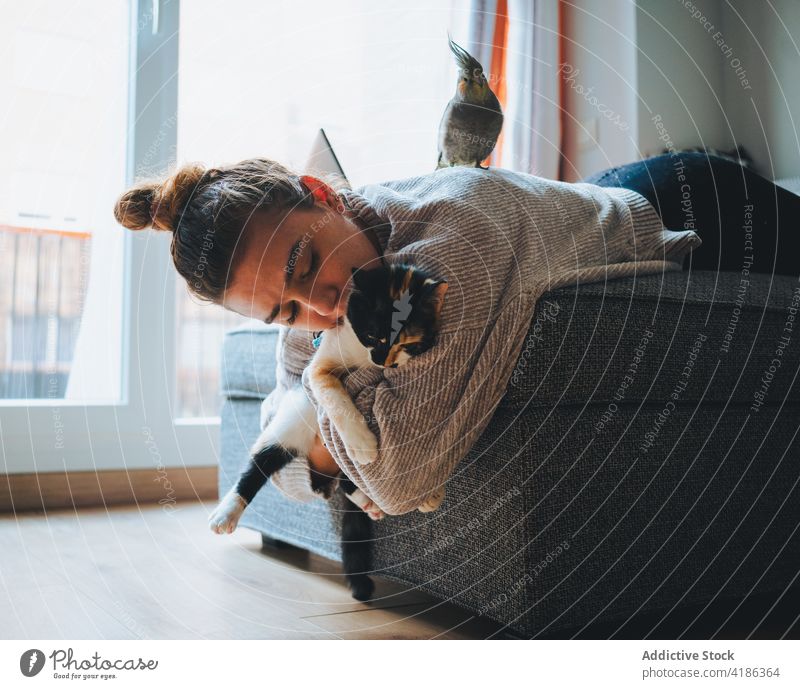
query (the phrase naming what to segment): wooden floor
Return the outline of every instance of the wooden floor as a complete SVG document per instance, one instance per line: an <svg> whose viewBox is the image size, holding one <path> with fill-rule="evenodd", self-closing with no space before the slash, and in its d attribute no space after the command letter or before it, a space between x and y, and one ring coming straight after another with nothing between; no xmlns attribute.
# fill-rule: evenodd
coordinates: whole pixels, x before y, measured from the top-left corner
<svg viewBox="0 0 800 689"><path fill-rule="evenodd" d="M180 503L170 512L157 506L94 508L0 516L0 638L71 639L344 639L348 638L459 639L503 638L505 634L496 624L424 594L376 577L376 599L369 604L358 603L351 598L338 564L298 549L263 548L260 534L243 528L230 536L216 536L207 529L207 516L213 504ZM575 631L563 630L543 638L622 639L775 639L800 637L800 587L780 594L750 597L746 602L721 600L709 606L642 614L622 623L601 621Z"/></svg>
<svg viewBox="0 0 800 689"><path fill-rule="evenodd" d="M206 520L212 504L180 503L170 512L158 506L99 508L0 516L0 634L1 638L94 639L204 639L486 638L498 629L492 622L473 617L470 613L394 583L376 579L376 601L366 605L352 600L338 564L296 549L278 550L262 548L260 534L243 528L230 536L216 536L207 529Z"/></svg>

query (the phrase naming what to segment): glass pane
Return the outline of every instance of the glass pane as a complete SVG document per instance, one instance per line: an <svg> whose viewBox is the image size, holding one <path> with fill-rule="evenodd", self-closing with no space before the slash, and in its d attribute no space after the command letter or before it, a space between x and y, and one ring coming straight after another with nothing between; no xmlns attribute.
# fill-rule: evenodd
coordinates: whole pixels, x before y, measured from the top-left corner
<svg viewBox="0 0 800 689"><path fill-rule="evenodd" d="M437 158L437 129L443 111L455 88L456 69L447 44L447 29L455 27L455 2L419 3L354 0L343 4L324 1L265 3L258 0L235 0L226 3L222 22L220 5L212 0L201 0L181 5L178 159L222 163L255 156L269 157L297 168L304 165L314 134L324 127L353 186L434 171Z"/></svg>
<svg viewBox="0 0 800 689"><path fill-rule="evenodd" d="M198 301L189 293L184 282L178 279L177 320L178 325L177 342L177 393L175 418L218 418L221 401L219 388L220 382L219 373L224 333L238 326L251 323L267 329L265 324L245 318L218 306Z"/></svg>
<svg viewBox="0 0 800 689"><path fill-rule="evenodd" d="M38 0L22 3L4 3L0 25L0 90L4 95L0 109L0 247L0 399L66 398L78 401L117 401L121 398L122 306L124 237L112 217L113 202L125 179L128 74L129 10L126 0L83 0L74 4Z"/></svg>
<svg viewBox="0 0 800 689"><path fill-rule="evenodd" d="M456 69L447 45L447 29L453 25L452 1L411 6L406 2L377 3L367 0L338 3L323 1L265 3L258 0L235 0L225 3L223 22L219 2L200 0L181 4L177 160L219 164L257 156L269 157L302 171L316 132L323 126L353 186L434 171L437 157L437 130L443 109L455 88ZM189 305L185 285L178 286L180 346L178 361L179 415L192 415L199 406L209 410L201 395L216 394L219 356L209 343L219 342L226 325L219 314L213 327L210 314L220 307ZM201 355L183 338L206 337ZM202 355L209 368L200 373L197 361Z"/></svg>

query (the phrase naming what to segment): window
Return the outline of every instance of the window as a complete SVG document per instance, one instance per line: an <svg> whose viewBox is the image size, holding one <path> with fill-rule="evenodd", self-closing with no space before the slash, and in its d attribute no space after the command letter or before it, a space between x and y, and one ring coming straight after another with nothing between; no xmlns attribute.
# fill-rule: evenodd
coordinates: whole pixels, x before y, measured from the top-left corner
<svg viewBox="0 0 800 689"><path fill-rule="evenodd" d="M372 182L427 173L436 167L438 123L455 86L456 71L447 43L447 31L467 16L455 14L452 2L410 4L406 2L375 3L364 0L342 3L322 1L266 3L255 0L234 0L223 5L212 0L182 3L180 18L177 160L218 164L259 156L271 158L302 172L316 131L324 126L349 179L355 187ZM178 412L180 416L207 416L215 407L221 344L224 330L237 321L224 318L218 306L194 304L181 280L177 287L179 343L178 362Z"/></svg>
<svg viewBox="0 0 800 689"><path fill-rule="evenodd" d="M122 316L124 239L111 214L113 201L125 181L128 76L129 70L129 6L124 0L91 0L78 5L38 1L5 4L0 30L3 57L0 61L0 89L4 93L0 142L0 286L0 399L55 399L119 401L122 393Z"/></svg>
<svg viewBox="0 0 800 689"><path fill-rule="evenodd" d="M206 422L184 425L175 423L176 337L175 275L164 233L131 233L116 225L112 207L119 193L139 175L164 171L175 161L178 43L178 1L80 0L68 3L37 0L4 5L0 25L0 86L5 97L0 102L0 174L0 412L0 472L15 473L157 468L164 475L165 497L169 495L169 466L215 466L218 453L218 428Z"/></svg>
<svg viewBox="0 0 800 689"><path fill-rule="evenodd" d="M222 343L226 331L249 322L259 327L270 328L265 324L245 318L218 306L201 302L189 294L185 284L180 279L176 281L177 291L177 380L175 417L179 419L211 419L219 415L220 399L220 367L222 356Z"/></svg>
<svg viewBox="0 0 800 689"><path fill-rule="evenodd" d="M4 5L0 33L0 113L4 122L0 134L0 308L0 470L8 473L215 465L218 454L219 364L224 331L247 321L223 309L193 300L172 266L167 233L124 231L111 215L117 195L138 177L161 173L177 162L197 160L213 165L255 156L268 156L301 170L317 128L325 127L354 186L434 170L438 121L455 85L456 71L445 40L448 26L456 37L466 12L451 15L451 1L411 5L399 3L252 2L84 0L67 4L35 0Z"/></svg>

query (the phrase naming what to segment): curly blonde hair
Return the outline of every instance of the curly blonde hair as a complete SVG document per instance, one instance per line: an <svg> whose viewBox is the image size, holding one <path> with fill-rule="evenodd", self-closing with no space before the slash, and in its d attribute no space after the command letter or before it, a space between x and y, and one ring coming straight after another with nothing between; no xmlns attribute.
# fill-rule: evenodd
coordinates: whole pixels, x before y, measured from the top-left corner
<svg viewBox="0 0 800 689"><path fill-rule="evenodd" d="M253 213L259 210L288 211L297 208L313 208L314 199L310 191L301 181L299 176L279 163L263 158L252 158L235 164L205 169L201 164L185 164L163 179L140 182L120 195L115 205L114 214L120 224L131 230L153 229L172 232L171 255L177 271L187 282L190 290L203 300L221 304L229 277L234 269L234 252L244 227Z"/></svg>

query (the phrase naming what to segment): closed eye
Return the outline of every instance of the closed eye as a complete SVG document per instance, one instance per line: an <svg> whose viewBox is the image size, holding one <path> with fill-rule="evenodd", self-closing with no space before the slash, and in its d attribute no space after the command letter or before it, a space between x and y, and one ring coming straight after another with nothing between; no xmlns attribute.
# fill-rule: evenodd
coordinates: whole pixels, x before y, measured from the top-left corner
<svg viewBox="0 0 800 689"><path fill-rule="evenodd" d="M298 307L296 302L292 302L292 307L291 316L287 320L287 324L292 325L296 320L298 313Z"/></svg>
<svg viewBox="0 0 800 689"><path fill-rule="evenodd" d="M317 254L314 252L311 253L311 261L309 266L305 273L301 276L300 280L306 280L316 271L318 260ZM292 302L291 309L291 315L286 321L288 325L293 325L295 322L298 314L299 308L296 302Z"/></svg>
<svg viewBox="0 0 800 689"><path fill-rule="evenodd" d="M312 252L312 256L310 264L307 270L300 278L304 280L308 278L315 271L317 266L318 258L316 253Z"/></svg>

